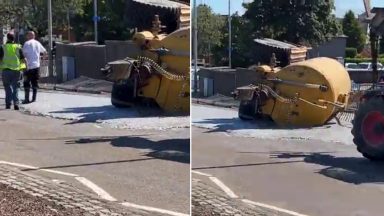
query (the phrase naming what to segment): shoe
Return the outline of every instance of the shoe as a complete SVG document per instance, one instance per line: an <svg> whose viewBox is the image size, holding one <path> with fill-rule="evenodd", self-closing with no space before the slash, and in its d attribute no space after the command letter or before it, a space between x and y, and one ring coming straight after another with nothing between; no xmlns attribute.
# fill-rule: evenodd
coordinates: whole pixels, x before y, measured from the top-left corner
<svg viewBox="0 0 384 216"><path fill-rule="evenodd" d="M10 105L6 105L6 109L10 109L12 107Z"/></svg>
<svg viewBox="0 0 384 216"><path fill-rule="evenodd" d="M14 105L14 110L19 110L19 106L18 105Z"/></svg>
<svg viewBox="0 0 384 216"><path fill-rule="evenodd" d="M21 103L24 104L28 104L32 102L25 100Z"/></svg>

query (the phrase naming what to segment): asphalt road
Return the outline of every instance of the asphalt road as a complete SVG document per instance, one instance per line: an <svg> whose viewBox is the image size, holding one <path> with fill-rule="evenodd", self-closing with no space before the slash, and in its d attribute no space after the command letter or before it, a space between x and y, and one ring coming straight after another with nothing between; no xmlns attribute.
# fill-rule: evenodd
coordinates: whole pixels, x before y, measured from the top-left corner
<svg viewBox="0 0 384 216"><path fill-rule="evenodd" d="M241 198L263 203L313 216L361 216L382 215L384 208L382 204L384 197L384 176L383 172L384 164L373 163L363 158L356 152L353 144L346 139L345 129L334 127L327 128L330 136L326 137L327 129L310 129L301 136L292 130L292 136L285 136L290 131L271 129L266 130L267 135L262 138L250 135L263 134L263 128L256 129L251 129L252 124L256 128L260 125L253 122L243 125L234 118L236 111L219 108L199 106L194 105L192 120L196 126L192 128L193 152L192 164L193 170L209 174L219 179ZM236 133L236 131L246 128L247 133ZM234 114L227 117L220 115L224 112ZM197 174L193 177L200 178ZM276 130L275 135L272 130ZM317 132L320 136L315 136Z"/></svg>
<svg viewBox="0 0 384 216"><path fill-rule="evenodd" d="M31 115L27 115L19 111L9 110L4 110L4 99L0 97L0 160L10 162L24 164L41 168L52 169L76 174L85 177L103 189L120 202L126 202L169 210L184 213L189 213L190 193L189 187L190 183L189 160L189 128L175 129L163 131L157 130L139 130L115 129L92 122L79 122ZM64 180L78 187L85 186L69 177L38 171L23 169L23 171L37 173L55 179Z"/></svg>

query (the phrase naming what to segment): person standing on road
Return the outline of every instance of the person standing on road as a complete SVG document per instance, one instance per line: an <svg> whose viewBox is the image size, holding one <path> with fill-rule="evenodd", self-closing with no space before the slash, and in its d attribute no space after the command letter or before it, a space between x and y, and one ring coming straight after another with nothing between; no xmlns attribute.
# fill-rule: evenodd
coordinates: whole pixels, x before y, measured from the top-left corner
<svg viewBox="0 0 384 216"><path fill-rule="evenodd" d="M29 31L26 36L27 40L23 47L23 52L25 57L27 61L27 70L24 75L24 82L25 100L22 102L25 104L30 103L36 101L38 85L40 66L40 55L43 54L45 55L47 52L46 50L39 41L35 40L35 34L33 31ZM32 85L32 90L33 92L32 99L30 102L30 89Z"/></svg>
<svg viewBox="0 0 384 216"><path fill-rule="evenodd" d="M5 96L6 109L10 109L13 100L14 109L19 111L19 104L18 91L20 87L20 82L22 78L22 71L25 67L25 60L23 55L22 48L20 44L15 43L15 37L13 33L7 33L7 40L6 44L2 45L0 48L0 68L2 71L2 77L3 85L5 89L6 97Z"/></svg>

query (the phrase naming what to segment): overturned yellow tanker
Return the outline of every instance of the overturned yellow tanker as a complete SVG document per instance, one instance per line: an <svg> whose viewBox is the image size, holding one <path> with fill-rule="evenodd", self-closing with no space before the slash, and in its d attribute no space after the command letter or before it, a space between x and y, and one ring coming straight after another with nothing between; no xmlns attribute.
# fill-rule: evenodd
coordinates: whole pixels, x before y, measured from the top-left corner
<svg viewBox="0 0 384 216"><path fill-rule="evenodd" d="M328 58L317 58L309 60L295 63L281 69L275 68L266 65L255 67L255 76L259 77L259 81L251 85L237 88L234 94L236 98L240 100L239 117L244 120L256 119L266 117L270 118L279 125L283 126L306 127L323 125L336 116L337 113L345 109L348 103L349 93L351 89L351 81L348 73L342 65L338 61Z"/></svg>
<svg viewBox="0 0 384 216"><path fill-rule="evenodd" d="M141 53L135 58L127 58L119 61L109 62L105 70L110 80L114 81L111 98L112 104L117 107L125 107L135 105L140 105L149 104L158 106L164 111L168 113L176 113L189 114L190 106L190 94L189 55L190 27L182 27L169 34L162 34L161 31L162 26L159 18L156 14L153 24L152 30L139 32L134 35L133 41Z"/></svg>

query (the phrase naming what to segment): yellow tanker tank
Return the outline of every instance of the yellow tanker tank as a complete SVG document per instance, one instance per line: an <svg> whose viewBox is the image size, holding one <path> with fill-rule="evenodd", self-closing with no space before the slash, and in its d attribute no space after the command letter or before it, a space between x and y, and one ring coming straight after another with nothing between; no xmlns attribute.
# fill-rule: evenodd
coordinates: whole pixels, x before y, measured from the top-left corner
<svg viewBox="0 0 384 216"><path fill-rule="evenodd" d="M317 58L292 64L279 70L273 70L269 71L264 69L260 71L256 70L256 73L264 73L260 82L253 85L238 88L235 95L242 101L239 110L239 117L243 119L252 119L264 116L272 118L277 124L285 126L316 126L325 124L339 112L346 108L351 87L351 81L348 73L342 65L338 61L328 58Z"/></svg>

